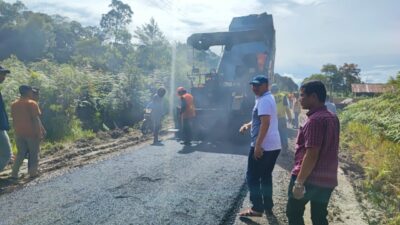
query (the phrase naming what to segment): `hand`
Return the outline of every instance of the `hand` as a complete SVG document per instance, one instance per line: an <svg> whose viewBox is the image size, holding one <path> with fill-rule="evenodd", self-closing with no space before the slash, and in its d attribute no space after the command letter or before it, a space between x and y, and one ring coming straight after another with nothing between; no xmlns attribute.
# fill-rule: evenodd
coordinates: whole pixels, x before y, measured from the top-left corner
<svg viewBox="0 0 400 225"><path fill-rule="evenodd" d="M244 124L244 126L243 124L239 130L240 133L243 134L250 128L250 125L248 124Z"/></svg>
<svg viewBox="0 0 400 225"><path fill-rule="evenodd" d="M298 200L303 198L305 193L305 187L303 185L299 186L295 186L297 185L293 186L292 193L293 193L293 197Z"/></svg>
<svg viewBox="0 0 400 225"><path fill-rule="evenodd" d="M261 146L256 146L254 152L254 156L255 160L261 159L263 155L263 148L262 150Z"/></svg>

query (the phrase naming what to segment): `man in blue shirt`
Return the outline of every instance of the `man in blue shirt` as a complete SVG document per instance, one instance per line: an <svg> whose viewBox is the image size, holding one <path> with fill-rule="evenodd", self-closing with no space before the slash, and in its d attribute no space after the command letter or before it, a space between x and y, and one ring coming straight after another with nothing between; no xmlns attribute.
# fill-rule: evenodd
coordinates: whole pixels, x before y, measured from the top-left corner
<svg viewBox="0 0 400 225"><path fill-rule="evenodd" d="M11 157L11 147L9 139L7 132L10 128L8 117L6 112L5 107L1 93L0 94L0 170L1 172L8 163ZM10 71L0 66L0 83L3 83Z"/></svg>

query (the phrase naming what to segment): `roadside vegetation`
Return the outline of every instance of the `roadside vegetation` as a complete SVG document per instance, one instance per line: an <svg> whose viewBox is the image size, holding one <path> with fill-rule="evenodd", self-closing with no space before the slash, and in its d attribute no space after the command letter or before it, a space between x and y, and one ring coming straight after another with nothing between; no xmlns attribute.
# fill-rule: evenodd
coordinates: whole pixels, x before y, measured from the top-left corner
<svg viewBox="0 0 400 225"><path fill-rule="evenodd" d="M342 128L341 139L341 149L347 153L353 161L363 168L365 177L363 184L363 191L370 200L386 212L386 221L381 222L395 225L400 223L400 103L400 71L396 78L391 79L389 83L395 86L395 91L373 98L360 101L347 107L340 115Z"/></svg>
<svg viewBox="0 0 400 225"><path fill-rule="evenodd" d="M39 105L42 111L42 121L47 131L46 142L42 151L65 142L70 142L80 139L93 137L96 132L126 127L135 127L142 118L144 108L157 88L164 86L169 92L170 88L173 55L176 61L174 78L176 85L189 87L188 73L192 68L192 61L196 62L196 67L205 72L217 66L219 57L211 51L192 51L191 47L183 43L169 42L154 19L138 27L131 34L127 27L135 18L130 6L118 0L111 0L110 11L102 16L99 26L84 26L79 23L58 15L50 15L29 11L22 2L8 3L0 0L0 65L11 70L11 74L1 86L1 91L8 112L12 101L19 97L18 88L22 83L40 88L40 98ZM12 129L9 136L13 138Z"/></svg>

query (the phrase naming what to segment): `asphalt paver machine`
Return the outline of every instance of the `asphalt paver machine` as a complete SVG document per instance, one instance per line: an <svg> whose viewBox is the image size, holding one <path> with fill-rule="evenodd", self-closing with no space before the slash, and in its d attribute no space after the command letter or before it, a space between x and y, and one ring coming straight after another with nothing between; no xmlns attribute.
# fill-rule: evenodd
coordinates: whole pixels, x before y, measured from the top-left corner
<svg viewBox="0 0 400 225"><path fill-rule="evenodd" d="M198 50L207 50L212 46L223 46L223 52L217 69L208 73L201 73L194 67L189 75L192 85L190 92L194 97L196 109L196 117L193 128L194 139L214 141L219 140L229 140L237 142L243 142L249 139L249 135L241 135L237 132L242 124L251 120L251 111L254 104L254 95L251 90L249 82L253 76L262 74L268 77L270 81L273 81L275 54L275 32L272 15L263 12L263 14L243 16L233 18L227 32L201 33L192 34L187 40L187 44Z"/></svg>

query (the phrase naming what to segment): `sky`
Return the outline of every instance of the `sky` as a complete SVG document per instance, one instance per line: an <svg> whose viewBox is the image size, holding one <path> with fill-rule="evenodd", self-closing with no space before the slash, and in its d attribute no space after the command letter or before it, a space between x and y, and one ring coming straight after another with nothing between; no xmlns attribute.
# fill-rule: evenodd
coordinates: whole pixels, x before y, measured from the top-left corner
<svg viewBox="0 0 400 225"><path fill-rule="evenodd" d="M390 76L395 76L400 69L400 1L394 0L245 0L121 0L125 3L129 4L134 13L129 29L133 32L136 27L148 22L152 16L169 40L185 42L187 37L194 33L204 32L227 31L230 21L234 17L266 12L273 15L274 25L276 32L276 51L275 72L292 78L296 83L300 83L304 78L320 71L323 64L331 63L339 66L345 63L357 63L361 71L362 81L370 83L386 83ZM51 14L58 14L75 20L85 25L99 25L102 14L107 14L111 0L22 0L29 10ZM6 2L16 2L13 0L6 0ZM213 48L215 52L221 49Z"/></svg>

